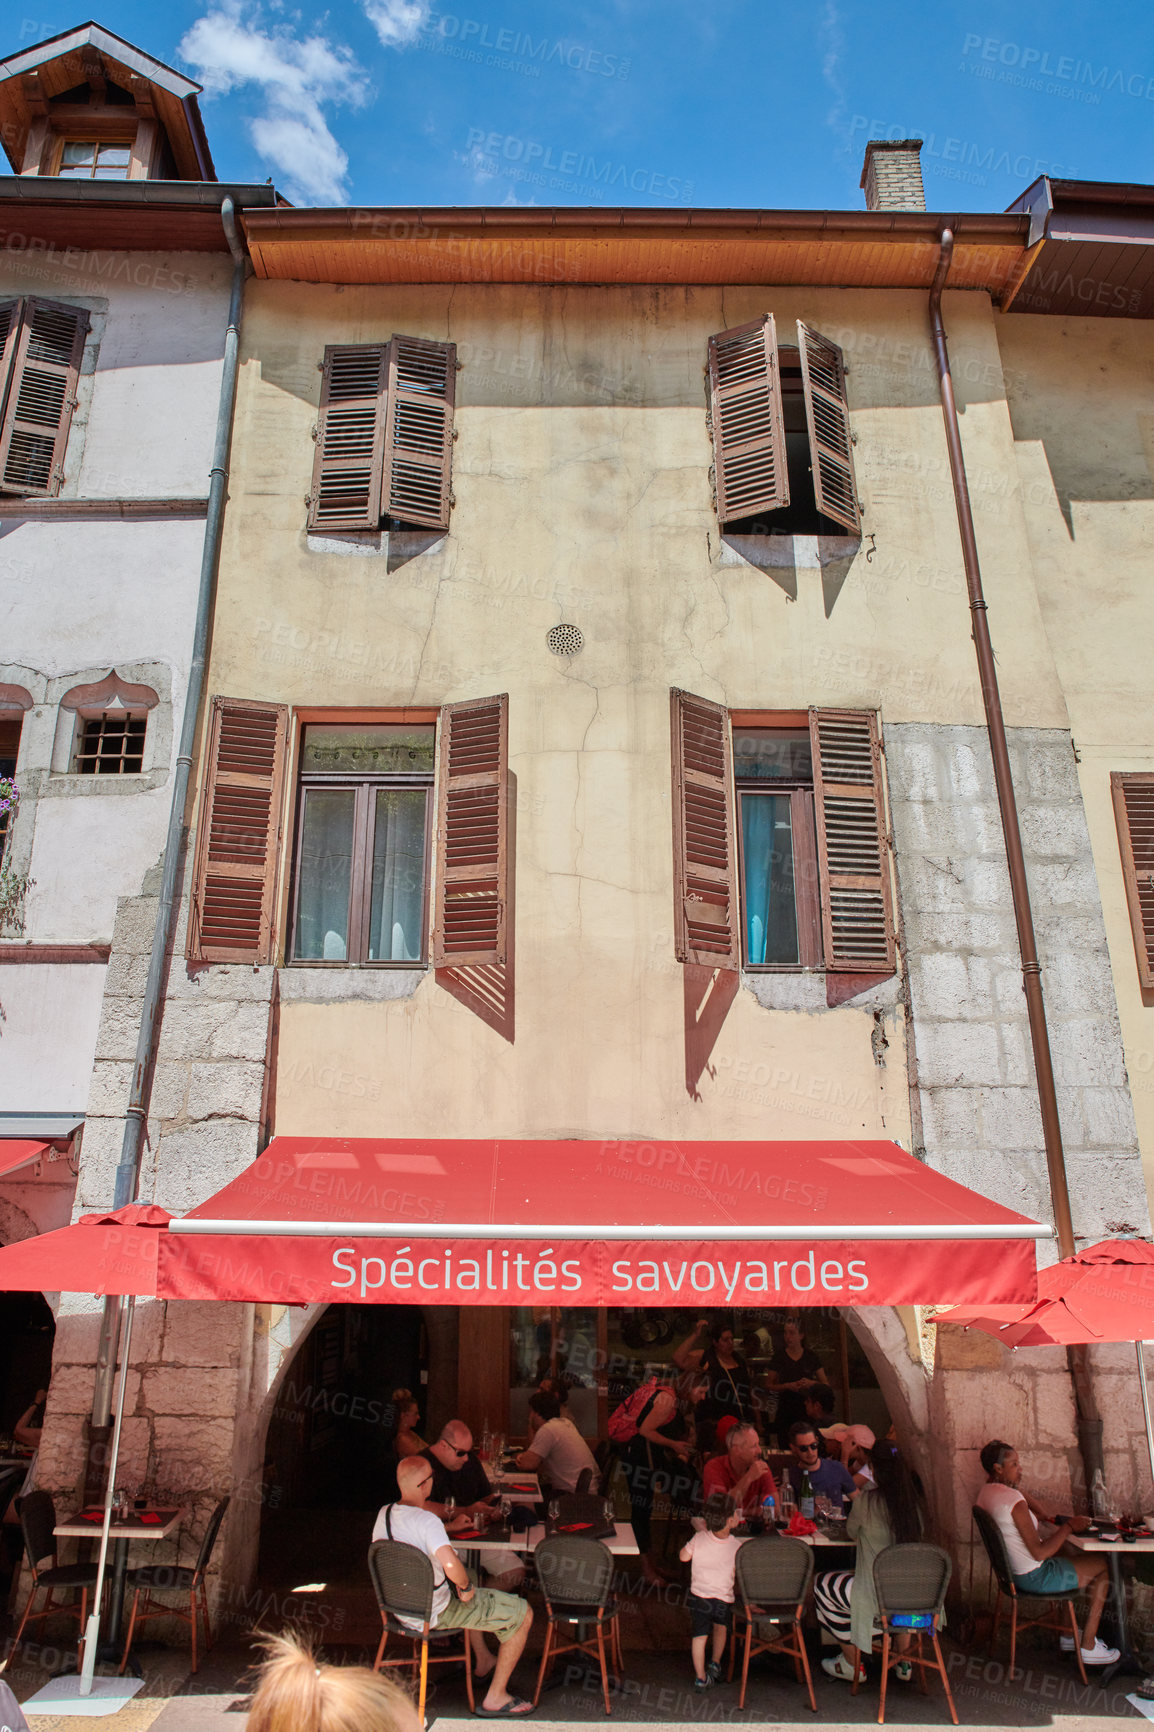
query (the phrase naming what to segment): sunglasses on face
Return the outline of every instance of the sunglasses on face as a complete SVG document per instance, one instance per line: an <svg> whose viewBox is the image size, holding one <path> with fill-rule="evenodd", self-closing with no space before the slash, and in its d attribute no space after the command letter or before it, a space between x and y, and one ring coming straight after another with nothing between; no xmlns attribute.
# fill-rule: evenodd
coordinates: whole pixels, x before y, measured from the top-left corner
<svg viewBox="0 0 1154 1732"><path fill-rule="evenodd" d="M450 1445L446 1445L457 1458L464 1458L468 1456L471 1451Z"/></svg>
<svg viewBox="0 0 1154 1732"><path fill-rule="evenodd" d="M817 1453L819 1446L815 1443L806 1445L800 1443L796 1446L800 1453Z"/></svg>

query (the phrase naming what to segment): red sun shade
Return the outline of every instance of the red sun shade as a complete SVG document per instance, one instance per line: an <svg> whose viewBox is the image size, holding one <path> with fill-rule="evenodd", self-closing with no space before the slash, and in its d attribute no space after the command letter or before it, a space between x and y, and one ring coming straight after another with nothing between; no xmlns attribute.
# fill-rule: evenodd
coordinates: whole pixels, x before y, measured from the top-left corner
<svg viewBox="0 0 1154 1732"><path fill-rule="evenodd" d="M30 1165L41 1158L48 1151L48 1145L40 1140L0 1139L0 1178L13 1175L19 1170Z"/></svg>
<svg viewBox="0 0 1154 1732"><path fill-rule="evenodd" d="M70 1226L0 1248L0 1291L62 1291L110 1295L156 1296L157 1286L157 1251L170 1217L166 1211L155 1206L134 1204L112 1213L86 1215Z"/></svg>
<svg viewBox="0 0 1154 1732"><path fill-rule="evenodd" d="M775 1305L1029 1302L1036 1294L1034 1240L1051 1231L983 1198L885 1142L840 1143L338 1140L278 1137L246 1172L161 1235L157 1287L161 1297L308 1302L615 1305Z"/></svg>

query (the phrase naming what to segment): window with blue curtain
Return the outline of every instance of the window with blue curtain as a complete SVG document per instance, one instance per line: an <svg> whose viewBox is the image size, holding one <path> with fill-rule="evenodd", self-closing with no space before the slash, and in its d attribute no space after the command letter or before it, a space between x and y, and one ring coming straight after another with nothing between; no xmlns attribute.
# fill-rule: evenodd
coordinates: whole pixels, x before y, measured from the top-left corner
<svg viewBox="0 0 1154 1732"><path fill-rule="evenodd" d="M733 735L733 757L740 829L744 959L747 968L786 968L821 967L820 915L813 816L812 753L808 728L737 727Z"/></svg>

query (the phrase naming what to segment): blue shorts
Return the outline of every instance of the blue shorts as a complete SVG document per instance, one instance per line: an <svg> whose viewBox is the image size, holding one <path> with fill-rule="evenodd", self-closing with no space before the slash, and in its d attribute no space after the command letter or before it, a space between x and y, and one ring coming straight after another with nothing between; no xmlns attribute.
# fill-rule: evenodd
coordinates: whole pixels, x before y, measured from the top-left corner
<svg viewBox="0 0 1154 1732"><path fill-rule="evenodd" d="M714 1625L722 1625L729 1631L732 1627L733 1607L732 1602L703 1597L690 1592L686 1599L691 1616L691 1631L693 1638L707 1636Z"/></svg>
<svg viewBox="0 0 1154 1732"><path fill-rule="evenodd" d="M1036 1568L1024 1574L1014 1576L1015 1585L1036 1596L1051 1593L1064 1593L1077 1589L1078 1579L1074 1564L1067 1559L1055 1556L1041 1562Z"/></svg>

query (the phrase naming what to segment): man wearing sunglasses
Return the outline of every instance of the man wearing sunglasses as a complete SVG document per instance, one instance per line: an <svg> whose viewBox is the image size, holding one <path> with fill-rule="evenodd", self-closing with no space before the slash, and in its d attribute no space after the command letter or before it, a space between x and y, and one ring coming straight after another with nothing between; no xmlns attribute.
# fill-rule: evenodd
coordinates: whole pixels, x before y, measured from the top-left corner
<svg viewBox="0 0 1154 1732"><path fill-rule="evenodd" d="M480 1510L491 1506L493 1496L483 1466L474 1451L471 1430L462 1420L454 1419L446 1423L438 1439L414 1459L427 1461L433 1470L432 1485L426 1505L441 1519L445 1519L445 1499L454 1499L456 1515L447 1524L451 1528L458 1515L466 1518L462 1525L469 1526Z"/></svg>
<svg viewBox="0 0 1154 1732"><path fill-rule="evenodd" d="M788 1473L795 1496L799 1501L803 1475L807 1474L815 1497L827 1496L835 1508L840 1508L857 1490L854 1480L840 1460L821 1456L817 1433L809 1421L798 1421L791 1428L789 1434L789 1446L794 1459Z"/></svg>

